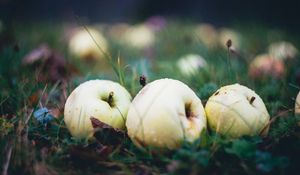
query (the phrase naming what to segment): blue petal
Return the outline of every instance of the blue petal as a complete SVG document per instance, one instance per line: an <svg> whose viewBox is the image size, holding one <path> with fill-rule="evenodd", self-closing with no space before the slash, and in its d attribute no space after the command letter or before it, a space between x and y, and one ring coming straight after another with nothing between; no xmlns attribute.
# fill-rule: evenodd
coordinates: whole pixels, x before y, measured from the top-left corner
<svg viewBox="0 0 300 175"><path fill-rule="evenodd" d="M44 116L48 113L49 113L49 110L48 109L44 107L45 108L41 108L35 111L33 114L36 119L38 119Z"/></svg>
<svg viewBox="0 0 300 175"><path fill-rule="evenodd" d="M37 110L33 113L34 116L40 123L45 124L49 122L55 118L50 114L48 109L44 107L42 108L41 108Z"/></svg>

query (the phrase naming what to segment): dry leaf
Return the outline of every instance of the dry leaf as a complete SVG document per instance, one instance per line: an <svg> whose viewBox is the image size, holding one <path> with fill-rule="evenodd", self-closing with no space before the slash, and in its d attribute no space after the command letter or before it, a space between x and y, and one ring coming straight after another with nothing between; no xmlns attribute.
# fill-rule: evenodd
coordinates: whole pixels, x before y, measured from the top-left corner
<svg viewBox="0 0 300 175"><path fill-rule="evenodd" d="M93 127L94 129L99 128L112 128L112 127L102 122L96 118L92 117L90 119Z"/></svg>
<svg viewBox="0 0 300 175"><path fill-rule="evenodd" d="M61 81L67 78L67 67L65 59L60 53L50 48L49 48L47 44L41 44L39 47L33 50L29 53L23 58L23 64L26 66L33 66L33 67L36 71L38 81L49 81L54 82Z"/></svg>

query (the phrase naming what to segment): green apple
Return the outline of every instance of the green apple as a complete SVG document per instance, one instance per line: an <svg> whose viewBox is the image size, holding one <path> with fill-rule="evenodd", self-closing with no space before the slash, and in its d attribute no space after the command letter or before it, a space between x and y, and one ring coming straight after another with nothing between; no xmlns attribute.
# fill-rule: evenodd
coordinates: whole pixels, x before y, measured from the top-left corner
<svg viewBox="0 0 300 175"><path fill-rule="evenodd" d="M70 53L74 55L78 58L87 59L102 59L103 57L103 52L106 52L108 49L108 43L104 36L97 30L91 27L87 27L88 31L84 28L77 30L71 38L69 42L69 49Z"/></svg>
<svg viewBox="0 0 300 175"><path fill-rule="evenodd" d="M90 118L92 117L96 118L102 122L111 126L114 128L123 129L125 128L125 123L128 110L131 103L131 96L126 89L119 84L108 80L90 80L79 85L70 95L67 99L65 104L64 115L64 120L68 129L73 137L81 139L88 139L92 137L94 132Z"/></svg>
<svg viewBox="0 0 300 175"><path fill-rule="evenodd" d="M300 115L300 92L299 92L296 98L295 105L295 113L296 115ZM299 123L300 125L300 122Z"/></svg>
<svg viewBox="0 0 300 175"><path fill-rule="evenodd" d="M199 55L195 54L189 54L182 56L177 62L177 66L182 74L186 76L189 76L196 75L197 72L201 69L207 66L207 63L203 57Z"/></svg>
<svg viewBox="0 0 300 175"><path fill-rule="evenodd" d="M230 137L235 138L246 135L251 136L262 134L267 134L270 117L263 101L255 92L248 88L239 84L234 84L232 85L224 86L215 92L208 100L205 107L209 127L214 131L222 135Z"/></svg>
<svg viewBox="0 0 300 175"><path fill-rule="evenodd" d="M148 84L136 95L129 109L126 124L129 136L138 147L144 147L149 146L166 149L174 149L179 147L184 140L192 142L199 138L201 133L206 127L206 121L205 112L200 99L197 96L188 86L178 80L168 79L159 79Z"/></svg>

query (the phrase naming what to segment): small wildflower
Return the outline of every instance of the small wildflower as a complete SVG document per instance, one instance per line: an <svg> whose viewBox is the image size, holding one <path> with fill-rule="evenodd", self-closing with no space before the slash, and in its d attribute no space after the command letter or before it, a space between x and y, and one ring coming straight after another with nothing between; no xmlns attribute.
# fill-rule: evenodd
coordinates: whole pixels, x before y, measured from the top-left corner
<svg viewBox="0 0 300 175"><path fill-rule="evenodd" d="M46 124L50 122L50 121L54 119L54 117L50 114L48 109L44 107L42 108L41 108L37 110L33 113L34 117L42 124Z"/></svg>

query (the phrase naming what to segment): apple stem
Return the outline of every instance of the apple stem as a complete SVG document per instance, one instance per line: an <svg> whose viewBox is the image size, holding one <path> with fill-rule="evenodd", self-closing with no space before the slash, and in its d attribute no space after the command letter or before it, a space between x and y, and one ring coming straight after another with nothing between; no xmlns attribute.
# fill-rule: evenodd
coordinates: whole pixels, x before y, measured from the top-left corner
<svg viewBox="0 0 300 175"><path fill-rule="evenodd" d="M185 113L187 118L190 118L191 116L191 109L190 108L191 104L187 104L186 106L185 104Z"/></svg>
<svg viewBox="0 0 300 175"><path fill-rule="evenodd" d="M114 92L110 92L108 98L108 102L110 106L112 106L113 100Z"/></svg>

